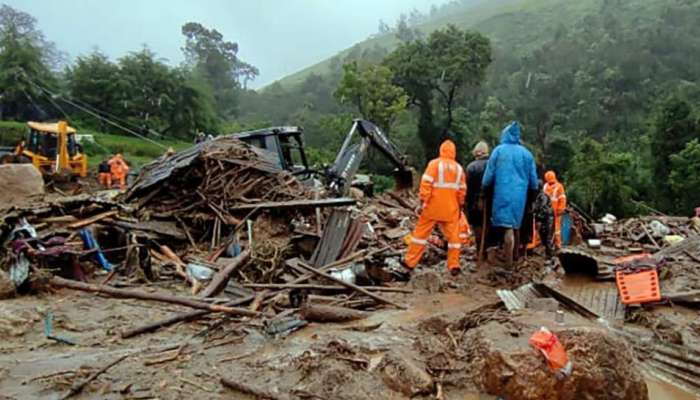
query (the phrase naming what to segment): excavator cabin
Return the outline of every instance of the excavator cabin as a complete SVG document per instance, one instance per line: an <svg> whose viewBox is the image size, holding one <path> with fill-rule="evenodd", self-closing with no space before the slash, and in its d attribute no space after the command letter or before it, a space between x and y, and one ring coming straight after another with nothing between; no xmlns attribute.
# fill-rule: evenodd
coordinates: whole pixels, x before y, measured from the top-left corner
<svg viewBox="0 0 700 400"><path fill-rule="evenodd" d="M290 171L303 179L315 175L321 175L328 188L340 195L346 194L351 186L356 186L367 193L372 191L371 182L360 182L356 180L358 169L370 148L374 148L391 162L395 166L394 175L397 189L411 188L413 181L413 173L404 156L382 131L374 124L365 120L355 119L333 164L328 166L322 171L313 171L309 167L304 148L303 129L295 126L281 126L233 134L234 137L256 147L266 150L272 154L280 168Z"/></svg>

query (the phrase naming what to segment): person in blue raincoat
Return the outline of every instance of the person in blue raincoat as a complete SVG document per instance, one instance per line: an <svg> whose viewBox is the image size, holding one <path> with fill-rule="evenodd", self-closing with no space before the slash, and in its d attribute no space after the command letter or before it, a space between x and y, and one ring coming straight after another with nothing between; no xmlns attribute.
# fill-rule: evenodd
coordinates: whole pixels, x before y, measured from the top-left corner
<svg viewBox="0 0 700 400"><path fill-rule="evenodd" d="M501 132L500 145L495 148L488 162L482 181L482 193L489 188L493 191L491 222L491 226L505 230L503 250L505 254L508 266L512 265L515 242L514 235L514 230L520 229L525 211L528 194L529 190L538 190L538 181L534 159L531 153L520 142L521 129L517 122L512 122Z"/></svg>

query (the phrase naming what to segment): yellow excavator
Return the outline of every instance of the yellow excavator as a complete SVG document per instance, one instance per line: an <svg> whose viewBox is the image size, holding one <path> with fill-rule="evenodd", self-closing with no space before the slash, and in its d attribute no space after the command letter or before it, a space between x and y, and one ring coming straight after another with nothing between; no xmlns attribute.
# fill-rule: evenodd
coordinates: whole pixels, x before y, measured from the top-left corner
<svg viewBox="0 0 700 400"><path fill-rule="evenodd" d="M31 121L27 123L29 130L26 139L20 142L16 147L0 157L0 164L15 163L31 163L44 175L64 175L86 177L88 170L88 160L76 138L76 129L69 126L64 120L56 123L40 123Z"/></svg>

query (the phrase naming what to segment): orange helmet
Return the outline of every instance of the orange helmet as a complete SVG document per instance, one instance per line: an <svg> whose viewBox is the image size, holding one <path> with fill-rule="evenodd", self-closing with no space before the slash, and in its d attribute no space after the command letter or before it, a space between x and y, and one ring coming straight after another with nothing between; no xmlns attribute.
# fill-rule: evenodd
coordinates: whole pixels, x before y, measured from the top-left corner
<svg viewBox="0 0 700 400"><path fill-rule="evenodd" d="M556 182L557 180L555 172L550 170L551 171L547 171L544 176L546 182L551 184Z"/></svg>

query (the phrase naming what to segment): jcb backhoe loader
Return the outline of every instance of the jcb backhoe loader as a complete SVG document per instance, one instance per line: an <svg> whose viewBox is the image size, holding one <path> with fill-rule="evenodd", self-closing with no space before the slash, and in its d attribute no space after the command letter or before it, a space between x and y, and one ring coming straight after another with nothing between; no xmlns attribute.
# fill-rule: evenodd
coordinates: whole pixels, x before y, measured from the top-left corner
<svg viewBox="0 0 700 400"><path fill-rule="evenodd" d="M31 163L44 175L62 175L86 177L88 168L88 160L76 138L76 129L67 125L65 121L54 123L27 122L29 129L26 139L22 141L13 149L0 156L0 163L4 164L11 163Z"/></svg>

